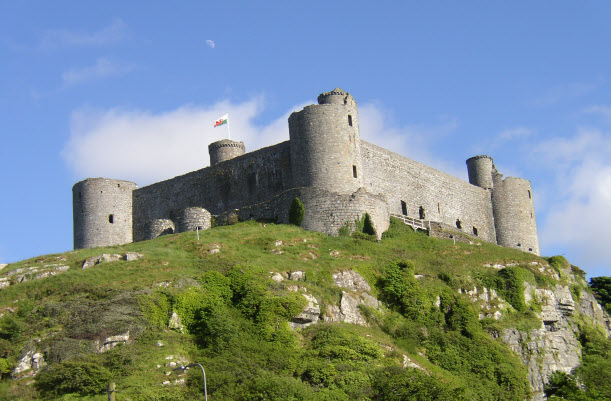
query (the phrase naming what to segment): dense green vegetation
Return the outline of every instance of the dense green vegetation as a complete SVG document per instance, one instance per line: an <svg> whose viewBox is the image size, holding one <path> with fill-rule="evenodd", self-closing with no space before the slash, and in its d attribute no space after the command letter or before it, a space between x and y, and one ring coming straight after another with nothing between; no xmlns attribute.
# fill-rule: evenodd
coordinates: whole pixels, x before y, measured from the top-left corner
<svg viewBox="0 0 611 401"><path fill-rule="evenodd" d="M611 314L611 277L601 276L603 277L595 277L590 279L589 285L592 290L600 303L607 312Z"/></svg>
<svg viewBox="0 0 611 401"><path fill-rule="evenodd" d="M364 231L366 217L358 222L356 236L331 237L287 225L261 224L253 221L201 231L199 242L194 233L163 236L154 240L114 247L79 250L60 255L50 255L10 265L5 271L57 263L69 265L71 269L55 276L16 284L0 290L0 398L8 400L106 400L105 387L109 379L117 383L117 399L137 401L203 399L201 371L189 370L184 384L176 383L180 376L170 375L171 363L201 363L206 369L210 400L321 400L332 401L355 400L395 401L402 400L522 400L529 395L526 366L494 335L500 330L533 321L533 307L524 301L524 281L549 286L556 280L531 263L547 263L544 259L519 251L476 241L472 244L438 240L419 233L394 219L380 242ZM338 305L343 291L333 284L332 272L355 270L372 285L371 294L385 304L379 309L360 305L369 326L321 322L301 330L293 330L288 323L307 305L304 292L317 298L323 313L332 305ZM469 290L477 286L495 289L510 304L501 320L479 319L479 306L457 290ZM608 342L584 329L584 369L608 369ZM8 378L26 351L41 352L47 364L36 377ZM85 270L80 268L85 258L104 253L121 253L142 252L141 260L106 262ZM129 332L130 342L101 353L97 351L106 337ZM305 271L305 280L272 281L272 274ZM567 383L599 380L583 370L565 378ZM485 265L511 262L512 266L497 270Z"/></svg>

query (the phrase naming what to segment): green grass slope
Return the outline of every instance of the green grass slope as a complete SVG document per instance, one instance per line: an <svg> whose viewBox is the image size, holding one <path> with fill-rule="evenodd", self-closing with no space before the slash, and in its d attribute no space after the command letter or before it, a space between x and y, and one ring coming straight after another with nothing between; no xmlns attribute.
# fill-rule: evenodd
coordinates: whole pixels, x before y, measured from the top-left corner
<svg viewBox="0 0 611 401"><path fill-rule="evenodd" d="M518 357L496 337L506 327L531 328L542 324L535 316L536 306L524 303L524 281L542 287L555 285L559 280L545 258L475 240L470 244L433 239L395 221L379 243L367 236L331 237L285 225L264 224L252 221L199 232L164 236L151 241L44 256L10 265L0 272L7 285L0 290L0 398L7 400L107 400L105 389L109 381L116 383L118 401L204 399L201 372L193 369L183 376L170 374L176 365L200 362L206 369L209 400L522 400L529 396L528 373ZM356 270L372 287L370 294L384 303L378 308L359 306L368 325L322 322L297 331L288 324L306 306L305 292L318 300L323 315L340 302L343 290L334 284L333 272ZM478 317L482 309L463 292L474 287L495 289L507 304L500 320ZM85 259L102 254L122 254L131 252L143 254L138 260L104 262L82 270ZM27 353L43 355L45 365L34 377L30 369L15 374L15 369ZM272 281L272 274L305 271L304 280ZM115 347L100 353L105 343L112 343L114 335ZM42 278L43 271L57 272Z"/></svg>

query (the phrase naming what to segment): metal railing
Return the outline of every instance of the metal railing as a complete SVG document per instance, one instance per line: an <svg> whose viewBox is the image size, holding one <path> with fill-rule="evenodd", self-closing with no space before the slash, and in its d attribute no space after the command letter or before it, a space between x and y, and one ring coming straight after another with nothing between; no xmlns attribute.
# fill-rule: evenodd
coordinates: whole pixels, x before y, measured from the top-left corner
<svg viewBox="0 0 611 401"><path fill-rule="evenodd" d="M391 214L391 216L400 220L406 224L410 226L415 230L421 229L422 230L430 230L430 222L428 221L412 218L404 215L398 214Z"/></svg>

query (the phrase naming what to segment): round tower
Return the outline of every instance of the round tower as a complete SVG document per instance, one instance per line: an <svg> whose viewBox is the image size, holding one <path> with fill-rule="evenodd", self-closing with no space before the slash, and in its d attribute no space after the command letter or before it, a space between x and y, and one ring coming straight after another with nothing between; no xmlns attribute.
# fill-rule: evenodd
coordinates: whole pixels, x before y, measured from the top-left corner
<svg viewBox="0 0 611 401"><path fill-rule="evenodd" d="M493 177L492 201L497 241L499 245L505 246L540 255L539 243L531 185L529 181L521 178L509 177L503 179L502 174L496 173Z"/></svg>
<svg viewBox="0 0 611 401"><path fill-rule="evenodd" d="M324 93L318 96L318 105L307 106L301 111L292 113L289 119L289 129L291 154L292 174L293 180L296 187L319 187L334 192L352 193L363 186L360 149L360 139L357 103L351 95L337 88L330 92Z"/></svg>
<svg viewBox="0 0 611 401"><path fill-rule="evenodd" d="M480 155L469 158L466 162L468 170L469 182L474 185L479 186L485 189L492 189L493 185L492 174L494 163L492 158L486 155Z"/></svg>
<svg viewBox="0 0 611 401"><path fill-rule="evenodd" d="M230 159L243 155L245 152L245 144L241 141L233 141L228 139L224 139L212 143L209 145L210 165L211 166Z"/></svg>
<svg viewBox="0 0 611 401"><path fill-rule="evenodd" d="M196 229L202 230L209 229L211 225L211 215L206 209L197 207L191 207L183 210L181 212L180 218L178 226L178 232L196 231Z"/></svg>
<svg viewBox="0 0 611 401"><path fill-rule="evenodd" d="M132 191L137 188L135 183L127 181L101 178L89 178L75 184L72 189L73 195L74 249L117 245L132 242Z"/></svg>

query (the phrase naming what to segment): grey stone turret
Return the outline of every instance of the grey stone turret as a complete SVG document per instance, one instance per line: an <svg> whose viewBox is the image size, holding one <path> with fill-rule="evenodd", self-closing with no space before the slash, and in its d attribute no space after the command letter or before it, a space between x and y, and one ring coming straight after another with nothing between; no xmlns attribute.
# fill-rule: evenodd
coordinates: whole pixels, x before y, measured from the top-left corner
<svg viewBox="0 0 611 401"><path fill-rule="evenodd" d="M240 141L233 141L228 139L224 139L211 143L209 146L210 166L212 166L227 160L229 160L242 155L245 153L245 147L244 142Z"/></svg>
<svg viewBox="0 0 611 401"><path fill-rule="evenodd" d="M474 185L476 185L485 189L492 189L493 185L492 177L493 163L493 159L486 155L470 157L466 162L468 169L469 182Z"/></svg>
<svg viewBox="0 0 611 401"><path fill-rule="evenodd" d="M307 106L301 111L292 113L289 119L289 130L291 150L291 159L293 180L296 187L317 187L340 193L351 193L363 186L360 147L360 138L357 103L351 95L336 87L333 91L321 94L318 98L319 104Z"/></svg>
<svg viewBox="0 0 611 401"><path fill-rule="evenodd" d="M539 244L531 185L529 181L521 178L509 177L503 179L503 175L495 170L493 172L493 180L492 201L497 239L497 244L533 253L540 254Z"/></svg>
<svg viewBox="0 0 611 401"><path fill-rule="evenodd" d="M101 178L90 178L73 185L73 207L74 245L75 249L124 244L133 241L132 230L132 193L137 187L134 182Z"/></svg>

